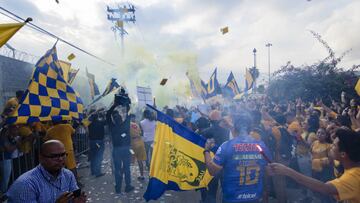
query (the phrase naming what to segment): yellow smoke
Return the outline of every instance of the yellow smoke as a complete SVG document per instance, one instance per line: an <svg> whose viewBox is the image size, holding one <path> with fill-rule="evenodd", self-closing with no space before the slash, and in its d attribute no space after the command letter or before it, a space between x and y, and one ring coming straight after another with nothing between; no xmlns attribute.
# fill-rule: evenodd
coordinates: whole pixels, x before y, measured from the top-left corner
<svg viewBox="0 0 360 203"><path fill-rule="evenodd" d="M124 83L131 96L136 96L136 86L152 87L152 95L156 97L156 105L161 108L166 105L171 106L187 103L189 98L191 97L191 92L188 78L186 76L186 72L190 73L196 79L193 81L200 81L198 76L197 65L197 55L194 53L189 51L179 50L173 47L164 48L154 53L153 49L137 44L127 45L124 60L121 62L119 70L111 73L111 76L118 78L119 83ZM164 78L169 79L165 86L161 86L160 81Z"/></svg>

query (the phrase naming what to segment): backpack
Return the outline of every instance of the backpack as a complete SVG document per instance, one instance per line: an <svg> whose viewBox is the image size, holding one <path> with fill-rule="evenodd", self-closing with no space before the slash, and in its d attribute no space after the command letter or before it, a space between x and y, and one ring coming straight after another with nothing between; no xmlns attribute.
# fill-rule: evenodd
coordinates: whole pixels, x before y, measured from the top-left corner
<svg viewBox="0 0 360 203"><path fill-rule="evenodd" d="M279 150L280 155L283 160L288 161L292 158L293 143L293 139L289 132L283 127L280 127L278 128L281 134L281 136Z"/></svg>

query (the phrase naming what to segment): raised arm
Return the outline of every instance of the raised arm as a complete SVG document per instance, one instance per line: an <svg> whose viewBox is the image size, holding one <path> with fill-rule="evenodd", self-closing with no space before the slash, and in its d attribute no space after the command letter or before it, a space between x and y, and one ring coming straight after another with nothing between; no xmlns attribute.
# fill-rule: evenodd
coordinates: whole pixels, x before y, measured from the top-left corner
<svg viewBox="0 0 360 203"><path fill-rule="evenodd" d="M296 171L281 164L277 163L272 163L268 168L268 170L269 174L273 175L277 174L278 175L284 175L289 177L297 182L302 185L314 191L327 195L333 196L337 196L338 192L335 186L330 183L324 183L320 181L297 172Z"/></svg>

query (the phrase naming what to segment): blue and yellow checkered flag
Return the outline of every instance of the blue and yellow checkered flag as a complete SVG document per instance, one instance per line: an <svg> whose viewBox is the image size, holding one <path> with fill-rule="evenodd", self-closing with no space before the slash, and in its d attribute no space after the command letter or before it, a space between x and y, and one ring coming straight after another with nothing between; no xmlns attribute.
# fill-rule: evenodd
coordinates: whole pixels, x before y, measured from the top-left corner
<svg viewBox="0 0 360 203"><path fill-rule="evenodd" d="M78 93L74 91L72 87L66 82L61 74L61 70L57 55L56 47L54 45L37 63L32 78L24 95L18 106L8 118L6 122L8 124L21 124L44 121L79 120L83 119L83 103Z"/></svg>

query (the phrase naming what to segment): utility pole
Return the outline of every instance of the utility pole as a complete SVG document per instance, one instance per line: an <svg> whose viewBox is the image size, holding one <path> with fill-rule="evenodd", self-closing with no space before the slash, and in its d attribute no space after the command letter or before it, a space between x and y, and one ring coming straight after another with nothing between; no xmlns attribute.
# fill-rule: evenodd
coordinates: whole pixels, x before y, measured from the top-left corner
<svg viewBox="0 0 360 203"><path fill-rule="evenodd" d="M269 77L268 81L270 85L270 79L271 81L270 74L271 76L270 67L270 47L273 45L270 43L268 43L264 46L268 47L268 77Z"/></svg>
<svg viewBox="0 0 360 203"><path fill-rule="evenodd" d="M114 25L111 29L115 34L118 32L121 38L121 47L122 57L124 54L124 36L129 33L125 30L124 26L124 22L126 23L131 22L135 24L136 21L135 16L135 8L133 5L129 4L125 5L120 5L120 4L115 8L111 8L107 5L107 19L115 24Z"/></svg>

